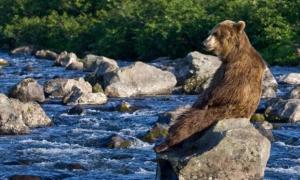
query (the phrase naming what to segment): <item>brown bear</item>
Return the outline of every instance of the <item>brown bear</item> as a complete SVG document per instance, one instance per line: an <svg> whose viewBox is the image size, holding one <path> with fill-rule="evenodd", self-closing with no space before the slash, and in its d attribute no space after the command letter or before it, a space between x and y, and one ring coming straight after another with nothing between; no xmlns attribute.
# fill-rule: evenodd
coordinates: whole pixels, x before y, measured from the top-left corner
<svg viewBox="0 0 300 180"><path fill-rule="evenodd" d="M156 152L162 152L211 126L219 120L230 118L250 118L255 111L259 103L262 89L262 79L266 66L264 61L260 55L252 46L244 30L245 26L245 21L234 22L229 20L225 20L214 27L211 31L209 36L203 43L207 50L211 51L221 59L222 64L215 74L210 86L198 99L196 103L176 120L175 124L170 127L168 136L165 142L159 145L154 148Z"/></svg>

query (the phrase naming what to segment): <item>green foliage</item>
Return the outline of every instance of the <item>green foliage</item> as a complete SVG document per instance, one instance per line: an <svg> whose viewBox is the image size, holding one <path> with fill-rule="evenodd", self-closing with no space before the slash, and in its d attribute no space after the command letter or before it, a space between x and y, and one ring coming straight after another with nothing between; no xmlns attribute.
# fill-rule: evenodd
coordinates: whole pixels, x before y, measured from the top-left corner
<svg viewBox="0 0 300 180"><path fill-rule="evenodd" d="M300 38L300 0L254 0L233 0L229 1L219 0L105 0L49 0L45 1L31 0L0 0L0 41L2 46L7 45L11 48L22 45L33 45L39 48L45 48L57 51L73 51L79 54L90 52L114 58L149 60L161 56L181 57L194 50L201 51L201 43L206 37L208 32L219 22L226 19L243 20L247 23L246 31L253 45L271 65L293 65L299 63L295 52L295 44L299 44Z"/></svg>

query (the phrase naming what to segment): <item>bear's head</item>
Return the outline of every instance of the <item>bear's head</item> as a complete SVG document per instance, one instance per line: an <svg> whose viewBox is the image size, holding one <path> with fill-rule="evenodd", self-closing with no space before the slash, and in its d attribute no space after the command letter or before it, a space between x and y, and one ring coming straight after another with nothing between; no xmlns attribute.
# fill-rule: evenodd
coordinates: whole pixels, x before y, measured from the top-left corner
<svg viewBox="0 0 300 180"><path fill-rule="evenodd" d="M230 53L238 49L243 43L243 42L248 41L248 39L244 31L245 25L246 25L244 21L235 22L228 20L226 20L216 25L210 32L209 36L203 43L207 50L211 51L215 54L220 57L225 57Z"/></svg>

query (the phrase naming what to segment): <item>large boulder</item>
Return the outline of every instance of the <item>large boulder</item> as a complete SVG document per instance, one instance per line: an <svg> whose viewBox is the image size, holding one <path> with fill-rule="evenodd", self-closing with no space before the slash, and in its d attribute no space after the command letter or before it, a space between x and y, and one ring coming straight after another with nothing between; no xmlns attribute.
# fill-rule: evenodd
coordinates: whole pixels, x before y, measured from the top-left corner
<svg viewBox="0 0 300 180"><path fill-rule="evenodd" d="M176 80L175 76L171 73L167 71L163 71L153 66L140 62L135 62L133 65L119 69L118 71L109 73L104 76L104 81L107 85L105 88L105 93L110 96L115 97L126 97L142 95L149 95L166 94L172 91L176 84Z"/></svg>
<svg viewBox="0 0 300 180"><path fill-rule="evenodd" d="M71 52L71 53L66 52L65 50L64 52L60 53L58 57L55 60L55 65L62 66L66 67L73 63L77 61L77 57L76 54Z"/></svg>
<svg viewBox="0 0 300 180"><path fill-rule="evenodd" d="M182 147L171 149L170 151L157 155L158 165L156 179L177 179L181 180L196 179L263 179L265 169L270 153L271 144L269 140L260 134L251 124L248 119L240 119L228 119L220 121L215 125L209 129L201 136L192 140L187 141Z"/></svg>
<svg viewBox="0 0 300 180"><path fill-rule="evenodd" d="M11 105L16 112L17 114L21 114L23 122L24 122L27 127L32 128L43 127L51 125L51 120L46 114L42 108L38 103L34 102L29 102L25 103L21 102L20 101L15 99L10 99Z"/></svg>
<svg viewBox="0 0 300 180"><path fill-rule="evenodd" d="M286 75L285 75L280 78L279 82L289 84L300 84L300 73L290 73Z"/></svg>
<svg viewBox="0 0 300 180"><path fill-rule="evenodd" d="M29 129L25 124L22 119L22 115L16 112L14 108L11 105L11 103L10 99L3 94L0 94L0 135L3 134L27 134L29 131Z"/></svg>
<svg viewBox="0 0 300 180"><path fill-rule="evenodd" d="M209 83L217 69L221 66L221 62L218 57L209 55L206 55L195 51L188 54L185 58L177 60L178 63L175 67L175 75L178 81L178 85L183 85L183 88L185 92L190 93L199 93L208 86Z"/></svg>
<svg viewBox="0 0 300 180"><path fill-rule="evenodd" d="M278 85L278 84L275 78L269 68L268 67L265 71L264 78L263 76L262 93L262 98L272 98L276 97L276 93Z"/></svg>
<svg viewBox="0 0 300 180"><path fill-rule="evenodd" d="M95 71L98 67L100 64L102 67L100 69L106 68L105 69L104 71L108 71L106 69L110 70L114 70L118 68L118 66L115 60L102 56L98 56L91 54L87 55L86 55L83 61L84 63L84 67L86 71L91 71L91 72Z"/></svg>
<svg viewBox="0 0 300 180"><path fill-rule="evenodd" d="M83 93L91 93L92 91L92 86L82 78L76 79L71 79L58 78L50 80L49 81L45 83L44 88L45 93L53 97L63 97L69 94L74 86L79 88Z"/></svg>
<svg viewBox="0 0 300 180"><path fill-rule="evenodd" d="M16 98L23 102L35 101L40 102L40 103L45 101L45 98L43 88L36 80L31 78L27 78L18 83L18 84L11 89L10 93L10 97Z"/></svg>
<svg viewBox="0 0 300 180"><path fill-rule="evenodd" d="M78 88L79 87L74 86L72 89L72 91L66 96L65 96L63 100L64 104L72 105L81 104L103 104L107 102L107 98L105 94L100 92L99 93L95 93L89 92L90 93L85 93Z"/></svg>
<svg viewBox="0 0 300 180"><path fill-rule="evenodd" d="M290 93L290 98L293 99L300 99L300 85L299 85L295 87L294 87Z"/></svg>
<svg viewBox="0 0 300 180"><path fill-rule="evenodd" d="M288 122L292 123L299 122L300 120L300 99L292 99L284 100L279 98L275 98L270 100L267 102L267 108L265 111L265 115L268 121L275 122Z"/></svg>
<svg viewBox="0 0 300 180"><path fill-rule="evenodd" d="M35 55L36 58L41 59L55 60L58 56L58 54L52 51L48 50L40 50L36 52Z"/></svg>
<svg viewBox="0 0 300 180"><path fill-rule="evenodd" d="M18 47L12 50L11 53L13 55L32 55L34 52L34 48L31 46L20 46L22 47Z"/></svg>

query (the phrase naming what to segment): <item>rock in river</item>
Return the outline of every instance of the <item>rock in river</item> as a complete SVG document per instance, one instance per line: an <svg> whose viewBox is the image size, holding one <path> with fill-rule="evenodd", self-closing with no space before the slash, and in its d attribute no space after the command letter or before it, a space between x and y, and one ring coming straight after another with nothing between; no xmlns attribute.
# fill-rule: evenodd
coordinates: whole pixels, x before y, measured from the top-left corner
<svg viewBox="0 0 300 180"><path fill-rule="evenodd" d="M59 78L55 78L57 79L53 79L46 82L44 86L44 90L46 94L51 96L54 97L63 97L69 94L74 86L78 88L84 93L91 93L92 91L92 86L82 78L76 79L71 79Z"/></svg>
<svg viewBox="0 0 300 180"><path fill-rule="evenodd" d="M31 78L27 78L18 83L16 86L14 86L10 92L10 97L16 98L23 102L35 101L40 102L40 103L45 101L45 98L43 88L36 80Z"/></svg>
<svg viewBox="0 0 300 180"><path fill-rule="evenodd" d="M260 134L251 124L248 119L227 119L218 122L217 124L209 129L200 138L187 141L181 148L174 149L162 154L158 154L157 159L158 163L157 174L157 179L180 179L178 180L198 179L263 179L265 169L270 153L271 146L269 140Z"/></svg>
<svg viewBox="0 0 300 180"><path fill-rule="evenodd" d="M36 58L41 59L55 60L58 56L58 54L52 51L48 50L40 50L36 52L35 55Z"/></svg>
<svg viewBox="0 0 300 180"><path fill-rule="evenodd" d="M67 67L68 66L74 62L78 61L77 60L77 58L76 54L71 52L72 53L69 53L65 51L61 53L60 53L58 57L57 57L55 61L55 65Z"/></svg>
<svg viewBox="0 0 300 180"><path fill-rule="evenodd" d="M167 94L171 92L176 84L176 80L175 76L171 73L167 71L163 71L153 66L140 62L135 62L133 65L119 69L117 72L110 73L104 76L104 81L108 84L105 88L105 92L108 96L115 97L126 97L142 95L148 95Z"/></svg>

